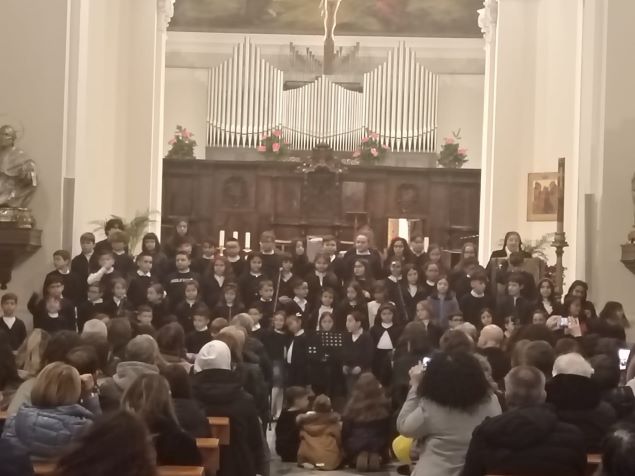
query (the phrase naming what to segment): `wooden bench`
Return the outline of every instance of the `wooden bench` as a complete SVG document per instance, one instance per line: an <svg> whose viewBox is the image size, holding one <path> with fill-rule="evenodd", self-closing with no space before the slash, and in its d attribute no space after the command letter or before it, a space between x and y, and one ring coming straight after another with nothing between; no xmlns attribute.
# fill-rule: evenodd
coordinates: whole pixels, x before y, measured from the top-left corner
<svg viewBox="0 0 635 476"><path fill-rule="evenodd" d="M205 472L205 467L187 466L160 466L158 469L158 476L204 476ZM54 473L55 465L50 463L41 463L39 464L34 464L34 474L37 476L49 476Z"/></svg>
<svg viewBox="0 0 635 476"><path fill-rule="evenodd" d="M230 425L229 418L225 417L208 417L208 422L210 426L211 434L212 438L216 438L219 439L221 445L225 446L230 444Z"/></svg>
<svg viewBox="0 0 635 476"><path fill-rule="evenodd" d="M204 467L212 474L214 474L218 472L220 464L220 452L219 439L215 438L200 438L195 440L202 458Z"/></svg>

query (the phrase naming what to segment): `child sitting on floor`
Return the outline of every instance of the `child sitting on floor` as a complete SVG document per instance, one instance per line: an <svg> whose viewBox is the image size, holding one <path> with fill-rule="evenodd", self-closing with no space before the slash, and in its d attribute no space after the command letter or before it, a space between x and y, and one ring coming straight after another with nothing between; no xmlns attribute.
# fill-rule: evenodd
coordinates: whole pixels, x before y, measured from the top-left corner
<svg viewBox="0 0 635 476"><path fill-rule="evenodd" d="M285 393L285 407L281 412L275 429L276 437L276 442L275 446L277 454L280 456L283 462L295 462L297 458L299 443L299 431L296 422L296 418L301 414L307 411L309 407L309 393L305 387L292 386L287 389Z"/></svg>
<svg viewBox="0 0 635 476"><path fill-rule="evenodd" d="M341 443L341 433L340 416L333 411L330 398L325 395L318 395L315 400L312 411L299 415L296 420L300 430L300 443L298 451L298 464L306 469L335 470L341 465L343 458Z"/></svg>

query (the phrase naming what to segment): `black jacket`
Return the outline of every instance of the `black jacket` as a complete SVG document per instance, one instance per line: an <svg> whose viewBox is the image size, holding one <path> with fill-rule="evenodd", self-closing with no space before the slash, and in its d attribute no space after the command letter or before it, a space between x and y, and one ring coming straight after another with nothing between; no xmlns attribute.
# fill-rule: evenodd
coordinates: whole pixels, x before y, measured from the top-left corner
<svg viewBox="0 0 635 476"><path fill-rule="evenodd" d="M45 281L52 276L60 277L64 285L63 297L71 302L72 304L77 305L82 300L86 293L87 289L87 283L85 279L83 280L79 275L72 271L66 274L63 274L57 270L49 272L46 276Z"/></svg>
<svg viewBox="0 0 635 476"><path fill-rule="evenodd" d="M499 301L495 315L498 323L502 325L506 316L513 316L518 320L521 325L525 325L530 324L532 308L531 302L526 299L522 296L516 299L515 304L512 296L504 295Z"/></svg>
<svg viewBox="0 0 635 476"><path fill-rule="evenodd" d="M252 397L243 390L239 374L229 370L211 369L202 371L192 376L192 385L195 398L201 403L207 416L219 416L228 417L230 421L230 445L221 447L219 476L253 476L257 474L264 474L258 463L263 460L263 441L257 411Z"/></svg>
<svg viewBox="0 0 635 476"><path fill-rule="evenodd" d="M515 409L501 415L487 419L474 430L463 470L462 476L480 476L488 474L524 475L529 474L552 475L584 475L586 468L586 453L584 445L584 438L580 430L573 425L559 421L553 409L547 404Z"/></svg>
<svg viewBox="0 0 635 476"><path fill-rule="evenodd" d="M297 461L297 456L300 440L299 433L299 429L296 423L296 417L304 412L297 410L292 411L285 409L280 414L275 430L276 437L275 446L276 452L281 458L283 462L293 462Z"/></svg>
<svg viewBox="0 0 635 476"><path fill-rule="evenodd" d="M370 370L373 359L374 345L373 340L369 332L364 331L354 343L352 339L352 334L347 332L344 336L343 340L342 357L342 365L350 367L350 368L359 367L364 371Z"/></svg>
<svg viewBox="0 0 635 476"><path fill-rule="evenodd" d="M503 382L506 375L511 369L511 361L509 355L501 349L497 347L487 347L489 348L479 349L480 354L486 357L492 369L492 379L503 388Z"/></svg>
<svg viewBox="0 0 635 476"><path fill-rule="evenodd" d="M78 304L77 309L77 320L78 332L82 332L85 323L99 313L108 314L109 310L105 302L102 299L100 302L94 303L91 301L86 300Z"/></svg>
<svg viewBox="0 0 635 476"><path fill-rule="evenodd" d="M306 277L306 281L309 287L308 301L313 306L320 307L320 299L322 291L326 288L331 288L334 292L334 303L338 300L340 294L341 288L340 280L333 271L327 271L320 285L320 280L315 271L310 273ZM293 297L292 293L289 297Z"/></svg>
<svg viewBox="0 0 635 476"><path fill-rule="evenodd" d="M157 464L161 466L200 466L202 463L202 459L197 447L195 439L189 435L176 423L166 419L151 426L150 431L153 436L157 459Z"/></svg>
<svg viewBox="0 0 635 476"><path fill-rule="evenodd" d="M586 452L599 452L602 439L616 420L615 412L612 407L601 399L601 393L595 382L589 378L576 375L561 374L556 376L546 384L547 402L553 405L560 420L577 426L583 434L585 439Z"/></svg>
<svg viewBox="0 0 635 476"><path fill-rule="evenodd" d="M132 308L136 310L137 307L147 302L147 291L150 286L157 281L150 276L140 275L135 272L130 281L129 287L127 292L127 296L131 304Z"/></svg>
<svg viewBox="0 0 635 476"><path fill-rule="evenodd" d="M0 315L0 332L3 331L7 334L11 347L13 351L17 351L20 346L26 338L27 334L26 327L23 321L16 317L15 321L12 327L10 328L7 326Z"/></svg>
<svg viewBox="0 0 635 476"><path fill-rule="evenodd" d="M200 404L196 400L188 398L173 398L173 403L177 419L184 431L194 438L206 438L210 437L211 431L207 418Z"/></svg>
<svg viewBox="0 0 635 476"><path fill-rule="evenodd" d="M486 293L481 297L476 297L470 292L462 297L459 301L459 306L463 314L465 321L473 324L479 329L483 327L480 318L480 314L483 309L489 308L494 312L494 301L492 297Z"/></svg>

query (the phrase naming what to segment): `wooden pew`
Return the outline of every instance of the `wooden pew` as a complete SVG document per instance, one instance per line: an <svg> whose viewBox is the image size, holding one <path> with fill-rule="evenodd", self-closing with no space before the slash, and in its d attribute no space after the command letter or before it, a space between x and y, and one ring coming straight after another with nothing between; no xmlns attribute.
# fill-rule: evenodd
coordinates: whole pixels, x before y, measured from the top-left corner
<svg viewBox="0 0 635 476"><path fill-rule="evenodd" d="M208 471L212 474L214 474L218 472L220 464L220 452L219 439L215 438L201 438L196 439L196 443L203 460L203 464Z"/></svg>
<svg viewBox="0 0 635 476"><path fill-rule="evenodd" d="M204 476L205 472L205 467L187 466L160 466L158 469L158 476ZM40 463L38 464L34 464L34 474L37 476L50 476L53 472L55 468L55 465L51 463Z"/></svg>
<svg viewBox="0 0 635 476"><path fill-rule="evenodd" d="M208 422L210 426L211 432L212 437L219 439L221 445L225 446L230 444L230 425L229 418L225 417L208 417Z"/></svg>

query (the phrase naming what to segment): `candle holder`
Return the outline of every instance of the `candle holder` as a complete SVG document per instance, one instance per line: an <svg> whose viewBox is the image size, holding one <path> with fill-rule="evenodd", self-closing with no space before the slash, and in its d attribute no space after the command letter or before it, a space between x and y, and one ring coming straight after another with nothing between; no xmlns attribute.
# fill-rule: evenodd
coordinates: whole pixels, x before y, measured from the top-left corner
<svg viewBox="0 0 635 476"><path fill-rule="evenodd" d="M556 263L555 284L554 282L556 299L560 299L563 295L564 279L564 273L563 260L564 248L569 246L566 240L566 233L564 232L556 232L551 246L555 248L556 258Z"/></svg>

